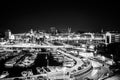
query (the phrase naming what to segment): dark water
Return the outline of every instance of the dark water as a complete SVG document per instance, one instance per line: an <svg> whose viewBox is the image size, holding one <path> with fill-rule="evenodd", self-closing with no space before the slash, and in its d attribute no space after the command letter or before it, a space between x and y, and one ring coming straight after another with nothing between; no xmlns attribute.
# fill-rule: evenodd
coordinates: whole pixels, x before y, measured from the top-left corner
<svg viewBox="0 0 120 80"><path fill-rule="evenodd" d="M36 59L34 63L31 67L17 67L15 66L11 68L6 68L4 65L6 61L12 58L12 57L9 58L5 60L1 60L0 63L0 74L4 71L8 71L9 72L9 76L7 77L17 77L21 76L21 72L24 71L29 70L27 69L32 69L33 73L34 74L38 74L36 70L36 67L43 67L48 65L51 66L59 66L63 64L61 63L60 63L54 60L53 56L51 55L53 54L38 54Z"/></svg>

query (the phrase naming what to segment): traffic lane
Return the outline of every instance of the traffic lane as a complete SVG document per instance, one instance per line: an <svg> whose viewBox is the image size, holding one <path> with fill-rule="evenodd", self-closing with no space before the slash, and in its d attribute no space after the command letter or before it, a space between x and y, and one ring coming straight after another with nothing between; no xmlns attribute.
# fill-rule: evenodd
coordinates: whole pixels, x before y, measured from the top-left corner
<svg viewBox="0 0 120 80"><path fill-rule="evenodd" d="M70 70L73 70L77 68L83 64L83 61L82 63L81 59L78 58L73 56L73 55L70 54L61 50L60 52L65 55L70 57L76 61L76 65L71 68ZM58 50L58 52L59 52L59 51Z"/></svg>
<svg viewBox="0 0 120 80"><path fill-rule="evenodd" d="M79 75L79 76L73 78L76 80L83 80L87 77L89 77L93 69L92 69L88 70L88 71L84 73Z"/></svg>
<svg viewBox="0 0 120 80"><path fill-rule="evenodd" d="M104 80L120 80L120 75L117 75L110 77Z"/></svg>
<svg viewBox="0 0 120 80"><path fill-rule="evenodd" d="M108 71L108 69L103 66L104 67L93 68L94 70L92 71L97 70L99 71L95 72L97 73L93 75L91 72L91 75L88 77L91 79L97 80L105 75L107 75ZM93 73L94 73L94 72L93 71Z"/></svg>

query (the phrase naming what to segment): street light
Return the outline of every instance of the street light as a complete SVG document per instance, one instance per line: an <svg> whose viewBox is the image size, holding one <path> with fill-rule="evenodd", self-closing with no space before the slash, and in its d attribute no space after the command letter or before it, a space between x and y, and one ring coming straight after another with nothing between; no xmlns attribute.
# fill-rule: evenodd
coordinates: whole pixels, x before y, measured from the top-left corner
<svg viewBox="0 0 120 80"><path fill-rule="evenodd" d="M112 65L114 63L113 54L109 55L112 57Z"/></svg>
<svg viewBox="0 0 120 80"><path fill-rule="evenodd" d="M109 55L112 57L113 60L113 54Z"/></svg>

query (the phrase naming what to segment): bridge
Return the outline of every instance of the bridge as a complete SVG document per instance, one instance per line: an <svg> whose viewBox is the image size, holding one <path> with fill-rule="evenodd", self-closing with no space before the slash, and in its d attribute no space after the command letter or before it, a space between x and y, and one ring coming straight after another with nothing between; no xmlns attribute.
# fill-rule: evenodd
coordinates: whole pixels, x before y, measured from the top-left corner
<svg viewBox="0 0 120 80"><path fill-rule="evenodd" d="M32 45L19 45L15 44L17 45L0 45L0 48L73 48L73 46L64 45L60 46L50 45L36 45L38 44L34 45L30 44Z"/></svg>

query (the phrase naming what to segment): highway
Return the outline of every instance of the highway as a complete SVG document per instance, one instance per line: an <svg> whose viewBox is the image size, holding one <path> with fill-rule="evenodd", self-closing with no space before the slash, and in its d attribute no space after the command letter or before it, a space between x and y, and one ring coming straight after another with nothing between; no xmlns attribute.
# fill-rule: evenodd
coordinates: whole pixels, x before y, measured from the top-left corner
<svg viewBox="0 0 120 80"><path fill-rule="evenodd" d="M80 67L81 65L84 64L80 58L73 56L73 55L69 54L69 52L67 51L65 52L64 49L63 50L61 49L60 51L59 50L56 51L60 52L65 55L70 57L76 61L76 65L74 66L73 67L65 71L69 71L70 72L70 74L72 73L73 75L74 73L72 73L73 70L76 70L76 72L75 73L77 73L78 76L77 76L77 78L82 79L83 77L86 77L86 75L90 74L92 70L92 66L91 63L86 68L80 70L78 70L78 67ZM79 76L79 77L78 77ZM80 77L81 76L81 77Z"/></svg>
<svg viewBox="0 0 120 80"><path fill-rule="evenodd" d="M97 79L104 77L102 76L107 75L108 72L109 74L109 67L108 69L109 65L105 63L103 63L98 60L91 59L87 58L92 64L93 68L93 70L91 70L82 75L78 78L76 79L81 79L81 80L85 78L86 77L91 78L89 79L99 80ZM80 59L75 57L70 56L74 59L79 61L78 62L78 64ZM104 64L104 66L102 65ZM97 68L97 69L96 70L96 68Z"/></svg>
<svg viewBox="0 0 120 80"><path fill-rule="evenodd" d="M70 54L65 52L62 50L56 50L59 52L65 55L70 57L76 61L76 65L72 67L70 71L76 69L83 64L83 63L80 58L75 57Z"/></svg>

